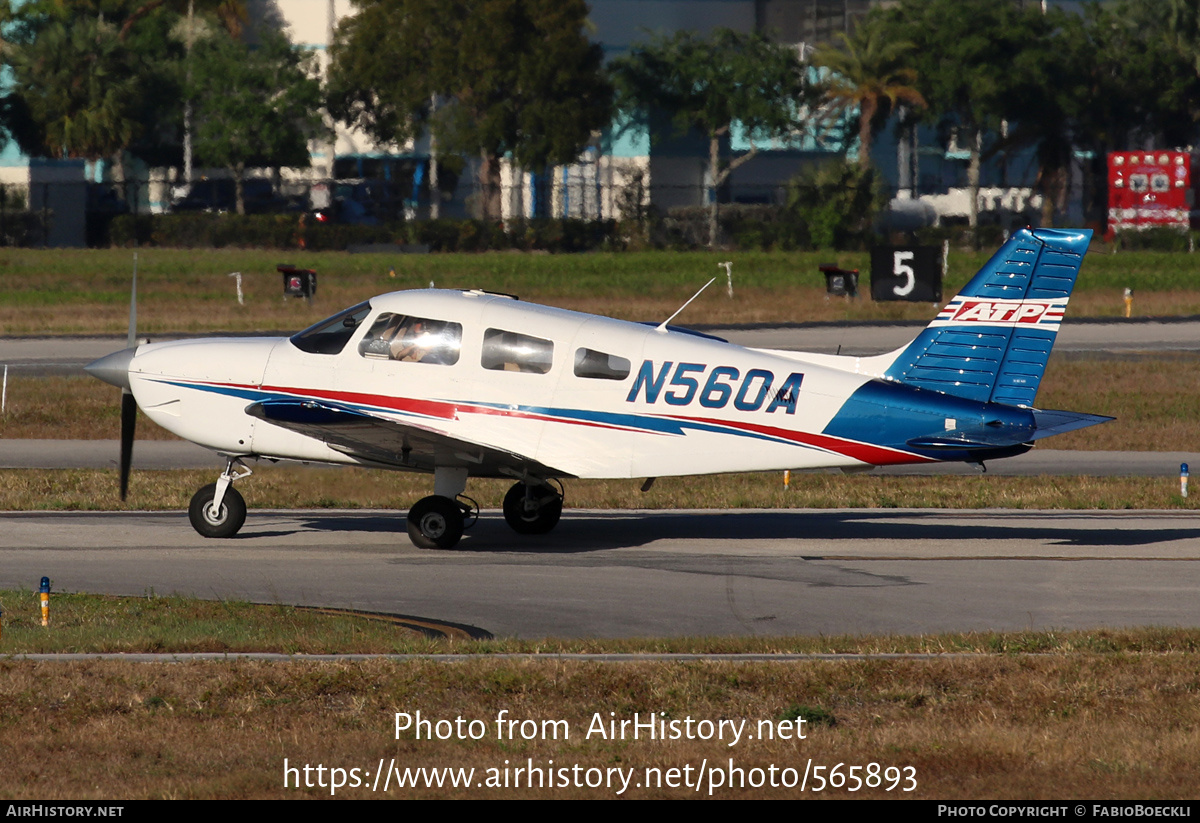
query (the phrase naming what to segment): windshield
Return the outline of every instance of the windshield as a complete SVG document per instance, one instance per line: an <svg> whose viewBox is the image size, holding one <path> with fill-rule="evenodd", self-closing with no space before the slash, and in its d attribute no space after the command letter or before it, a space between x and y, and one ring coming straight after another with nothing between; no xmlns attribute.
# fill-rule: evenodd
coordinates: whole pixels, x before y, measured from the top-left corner
<svg viewBox="0 0 1200 823"><path fill-rule="evenodd" d="M336 354L340 353L370 311L370 303L364 302L345 310L294 335L289 339L296 347L306 352L320 354Z"/></svg>

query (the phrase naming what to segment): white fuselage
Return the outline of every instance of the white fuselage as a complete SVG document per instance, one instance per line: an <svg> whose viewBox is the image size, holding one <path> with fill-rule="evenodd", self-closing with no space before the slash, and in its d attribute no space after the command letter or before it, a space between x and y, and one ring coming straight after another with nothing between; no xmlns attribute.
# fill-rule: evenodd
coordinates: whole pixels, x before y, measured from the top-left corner
<svg viewBox="0 0 1200 823"><path fill-rule="evenodd" d="M370 300L370 310L338 353L310 353L284 338L210 339L143 345L130 363L130 387L144 412L167 430L223 454L338 463L371 463L321 440L247 415L246 406L263 399L310 399L350 406L413 428L530 458L564 476L614 478L828 467L856 467L926 459L908 452L820 434L845 401L873 375L854 372L854 358L815 358L753 350L696 335L530 304L489 294L430 290L382 295ZM391 359L382 344L371 351L368 338L390 313L462 328L454 362L417 362Z"/></svg>

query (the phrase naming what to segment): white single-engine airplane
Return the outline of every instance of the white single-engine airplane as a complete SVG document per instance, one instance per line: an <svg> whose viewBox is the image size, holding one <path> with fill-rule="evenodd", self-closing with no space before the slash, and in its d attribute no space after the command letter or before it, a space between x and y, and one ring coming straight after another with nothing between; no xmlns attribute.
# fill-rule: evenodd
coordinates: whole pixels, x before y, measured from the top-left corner
<svg viewBox="0 0 1200 823"><path fill-rule="evenodd" d="M432 473L434 494L418 501L408 512L408 532L418 548L452 548L478 509L464 494L469 477L512 477L516 482L504 499L504 517L521 534L546 533L560 520L563 478L624 478L959 461L974 463L1024 453L1040 438L1110 420L1096 415L1035 409L1033 402L1092 232L1029 229L1018 231L913 342L887 355L855 357L743 348L713 337L525 303L509 296L473 291L425 290L382 294L287 338L203 339L131 346L88 365L90 374L124 389L121 482L126 489L136 403L156 424L222 455L228 462L218 481L199 490L188 508L192 525L205 537L232 537L243 526L247 506L232 484L250 474L246 459L310 461Z"/></svg>

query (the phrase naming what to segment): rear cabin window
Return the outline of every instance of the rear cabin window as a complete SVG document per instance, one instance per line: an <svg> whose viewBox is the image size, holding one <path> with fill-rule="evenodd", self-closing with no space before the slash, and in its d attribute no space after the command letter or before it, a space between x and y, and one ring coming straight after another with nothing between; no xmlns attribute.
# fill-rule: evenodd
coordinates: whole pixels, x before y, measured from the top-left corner
<svg viewBox="0 0 1200 823"><path fill-rule="evenodd" d="M339 354L370 312L370 305L364 302L318 323L298 333L289 339L298 348L308 353L331 354Z"/></svg>
<svg viewBox="0 0 1200 823"><path fill-rule="evenodd" d="M462 327L459 323L384 312L375 321L359 345L359 353L367 358L442 365L453 365L458 362L461 348Z"/></svg>
<svg viewBox="0 0 1200 823"><path fill-rule="evenodd" d="M625 358L586 348L580 348L576 350L574 364L574 374L579 377L598 379L623 380L630 374L631 362Z"/></svg>
<svg viewBox="0 0 1200 823"><path fill-rule="evenodd" d="M543 374L548 373L552 365L553 349L553 341L518 333L496 329L485 330L481 359L481 364L484 369Z"/></svg>

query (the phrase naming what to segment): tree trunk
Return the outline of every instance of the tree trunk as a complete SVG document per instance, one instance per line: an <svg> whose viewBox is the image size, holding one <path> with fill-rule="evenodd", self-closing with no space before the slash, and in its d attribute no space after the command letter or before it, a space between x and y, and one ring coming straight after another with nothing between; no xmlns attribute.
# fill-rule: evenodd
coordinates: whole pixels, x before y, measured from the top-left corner
<svg viewBox="0 0 1200 823"><path fill-rule="evenodd" d="M245 210L244 193L244 179L243 181L245 163L238 163L230 169L233 171L235 182L235 191L236 213L243 216L246 212Z"/></svg>
<svg viewBox="0 0 1200 823"><path fill-rule="evenodd" d="M968 223L974 235L978 226L978 198L980 187L981 165L980 149L982 136L978 129L972 136L967 178L969 195L968 214Z"/></svg>
<svg viewBox="0 0 1200 823"><path fill-rule="evenodd" d="M870 166L871 132L871 127L876 108L876 102L872 97L862 100L861 106L859 124L858 166L862 171Z"/></svg>
<svg viewBox="0 0 1200 823"><path fill-rule="evenodd" d="M431 134L430 141L430 154L428 179L430 195L430 204L429 215L431 220L436 220L440 218L440 205L441 201L439 179L439 164L436 137Z"/></svg>
<svg viewBox="0 0 1200 823"><path fill-rule="evenodd" d="M488 220L495 220L500 218L501 212L501 187L499 158L493 153L482 151L481 156L481 163L477 179L479 188L478 209L479 219Z"/></svg>
<svg viewBox="0 0 1200 823"><path fill-rule="evenodd" d="M1068 169L1061 167L1055 168L1042 168L1039 181L1043 196L1042 213L1042 228L1054 228L1056 214L1064 203L1067 185Z"/></svg>
<svg viewBox="0 0 1200 823"><path fill-rule="evenodd" d="M713 248L716 244L718 229L718 194L717 189L721 182L718 178L719 174L719 135L714 135L710 139L709 163L710 177L709 197L708 242L709 248Z"/></svg>

